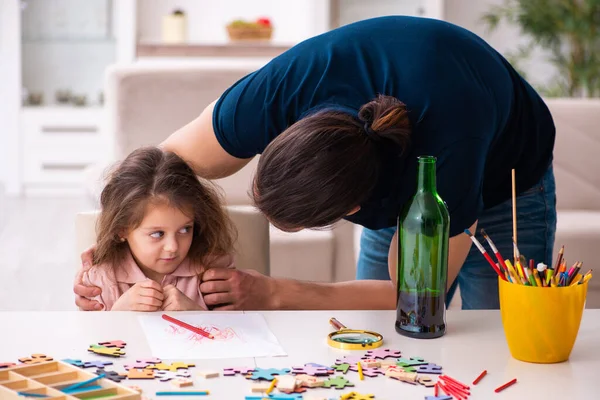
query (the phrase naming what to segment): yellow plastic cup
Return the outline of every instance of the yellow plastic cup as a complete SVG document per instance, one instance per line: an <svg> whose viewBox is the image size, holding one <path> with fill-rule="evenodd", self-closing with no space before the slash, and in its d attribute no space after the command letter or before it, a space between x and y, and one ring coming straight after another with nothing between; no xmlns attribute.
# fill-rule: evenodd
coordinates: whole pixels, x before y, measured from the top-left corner
<svg viewBox="0 0 600 400"><path fill-rule="evenodd" d="M506 338L511 355L518 360L534 363L556 363L568 360L577 336L585 303L587 291L587 283L570 287L535 287L515 284L499 279L499 295L501 315Z"/></svg>

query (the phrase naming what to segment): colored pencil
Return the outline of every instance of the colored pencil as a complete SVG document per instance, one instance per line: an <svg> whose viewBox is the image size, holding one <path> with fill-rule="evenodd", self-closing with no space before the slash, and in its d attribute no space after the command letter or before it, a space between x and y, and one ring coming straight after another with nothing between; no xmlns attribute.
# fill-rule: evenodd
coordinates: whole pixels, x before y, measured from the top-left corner
<svg viewBox="0 0 600 400"><path fill-rule="evenodd" d="M189 330L193 332L201 335L210 339L214 339L213 335L205 331L200 328L195 327L184 322L176 319L165 314L163 314L162 317L163 319Z"/></svg>
<svg viewBox="0 0 600 400"><path fill-rule="evenodd" d="M487 370L485 370L473 381L473 385L475 385L479 383L487 373Z"/></svg>
<svg viewBox="0 0 600 400"><path fill-rule="evenodd" d="M17 392L18 395L20 396L36 398L47 398L51 397L49 395L32 393L21 392Z"/></svg>
<svg viewBox="0 0 600 400"><path fill-rule="evenodd" d="M553 274L555 277L557 273L560 266L561 265L564 253L564 244L559 251L559 252L555 265L553 272Z"/></svg>
<svg viewBox="0 0 600 400"><path fill-rule="evenodd" d="M452 382L462 388L469 390L470 388L469 386L447 375L440 375L440 378L445 381L449 381Z"/></svg>
<svg viewBox="0 0 600 400"><path fill-rule="evenodd" d="M277 379L274 379L271 383L269 387L266 391L265 393L268 395L271 393L277 383Z"/></svg>
<svg viewBox="0 0 600 400"><path fill-rule="evenodd" d="M65 393L69 393L71 391L82 387L88 384L96 381L105 377L107 375L104 373L102 373L97 376L92 378L85 381L80 382L64 388L60 390Z"/></svg>
<svg viewBox="0 0 600 400"><path fill-rule="evenodd" d="M469 236L472 241L483 255L494 270L502 279L506 281L506 279L498 267L493 261L489 255L478 240L474 237L468 229L465 229L465 233L469 235Z"/></svg>
<svg viewBox="0 0 600 400"><path fill-rule="evenodd" d="M483 228L480 231L483 236L491 248L499 263L506 272L508 269L504 259L496 247L494 243L491 239L487 234Z"/></svg>
<svg viewBox="0 0 600 400"><path fill-rule="evenodd" d="M357 368L360 380L364 380L364 376L362 367L361 362L357 362Z"/></svg>
<svg viewBox="0 0 600 400"><path fill-rule="evenodd" d="M496 389L495 390L496 393L498 393L507 388L510 386L511 386L517 382L517 380L516 378L512 380L501 386Z"/></svg>

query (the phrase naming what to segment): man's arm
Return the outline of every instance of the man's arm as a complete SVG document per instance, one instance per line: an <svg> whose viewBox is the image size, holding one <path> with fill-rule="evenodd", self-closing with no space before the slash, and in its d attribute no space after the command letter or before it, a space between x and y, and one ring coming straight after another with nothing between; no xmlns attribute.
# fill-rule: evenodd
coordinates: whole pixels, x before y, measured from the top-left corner
<svg viewBox="0 0 600 400"><path fill-rule="evenodd" d="M213 128L212 117L214 108L216 101L214 101L195 119L172 134L162 143L158 146L165 150L174 152L181 157L192 166L196 174L206 179L217 179L226 177L231 175L243 168L252 159L240 159L232 156L223 149L217 139Z"/></svg>
<svg viewBox="0 0 600 400"><path fill-rule="evenodd" d="M472 243L471 239L465 234L462 233L449 239L448 264L448 273L447 288L451 288L450 287L456 278L469 253ZM388 267L391 278L395 287L397 278L396 267L397 269L397 238L398 232L396 232L391 243L388 258ZM476 220L475 223L468 229L472 232L476 232L477 222Z"/></svg>
<svg viewBox="0 0 600 400"><path fill-rule="evenodd" d="M288 279L268 277L253 270L244 270L213 268L208 270L203 274L200 289L208 306L215 310L307 310L356 309L395 309L395 291L390 281L365 280L334 283L325 283L307 282Z"/></svg>
<svg viewBox="0 0 600 400"><path fill-rule="evenodd" d="M357 310L396 309L396 296L394 287L391 281L373 280L361 280L333 283L318 283L297 281L285 279L276 279L276 284L274 309L287 310Z"/></svg>

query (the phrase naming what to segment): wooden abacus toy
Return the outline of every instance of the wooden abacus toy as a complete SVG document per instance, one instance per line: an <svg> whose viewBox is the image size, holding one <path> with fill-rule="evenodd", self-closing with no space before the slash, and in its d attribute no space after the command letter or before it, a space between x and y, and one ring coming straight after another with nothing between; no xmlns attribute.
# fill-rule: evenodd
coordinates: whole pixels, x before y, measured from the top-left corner
<svg viewBox="0 0 600 400"><path fill-rule="evenodd" d="M72 365L58 361L50 361L28 365L20 365L0 371L0 399L7 400L18 400L43 398L50 400L72 400L101 398L105 400L141 400L141 395L136 391L104 378L97 379L98 376ZM85 381L91 381L87 385Z"/></svg>

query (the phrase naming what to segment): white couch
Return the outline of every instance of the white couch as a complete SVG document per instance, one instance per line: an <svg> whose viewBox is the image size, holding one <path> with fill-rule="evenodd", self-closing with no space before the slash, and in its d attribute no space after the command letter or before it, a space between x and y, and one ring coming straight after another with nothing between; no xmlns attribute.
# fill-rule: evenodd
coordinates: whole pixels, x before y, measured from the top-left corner
<svg viewBox="0 0 600 400"><path fill-rule="evenodd" d="M553 116L557 130L557 135L554 153L554 169L557 187L557 203L558 219L555 246L555 255L562 244L565 246L565 258L571 264L581 260L584 264L584 271L591 269L599 270L598 263L600 247L600 99L591 100L585 99L547 99L546 102ZM591 308L600 308L600 274L596 272L597 276L590 281L586 307Z"/></svg>

